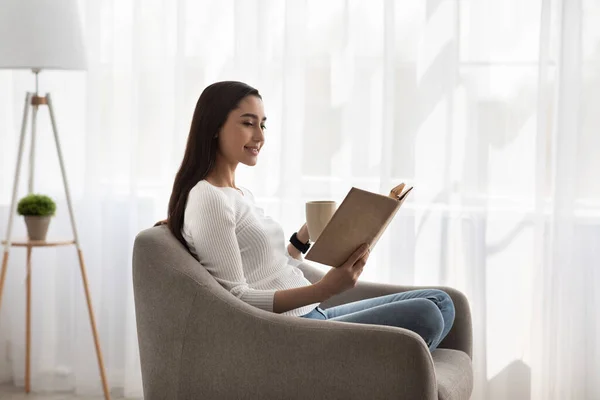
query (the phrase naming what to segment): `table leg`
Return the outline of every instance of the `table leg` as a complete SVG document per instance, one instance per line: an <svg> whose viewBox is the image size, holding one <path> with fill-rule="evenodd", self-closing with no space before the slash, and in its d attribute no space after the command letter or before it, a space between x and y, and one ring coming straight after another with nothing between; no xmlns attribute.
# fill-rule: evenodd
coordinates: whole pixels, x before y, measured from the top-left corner
<svg viewBox="0 0 600 400"><path fill-rule="evenodd" d="M28 246L27 249L27 265L26 288L26 353L25 376L25 389L26 393L30 393L30 369L31 347L31 258L32 248Z"/></svg>

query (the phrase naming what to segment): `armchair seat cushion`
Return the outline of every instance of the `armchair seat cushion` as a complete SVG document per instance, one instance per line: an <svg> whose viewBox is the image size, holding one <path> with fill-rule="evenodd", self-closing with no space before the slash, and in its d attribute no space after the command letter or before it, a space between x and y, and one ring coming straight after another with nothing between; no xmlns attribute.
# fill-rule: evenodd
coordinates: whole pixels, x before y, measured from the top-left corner
<svg viewBox="0 0 600 400"><path fill-rule="evenodd" d="M449 349L437 349L432 353L435 369L438 391L439 400L469 399L472 390L473 384L472 362L468 355L462 351Z"/></svg>

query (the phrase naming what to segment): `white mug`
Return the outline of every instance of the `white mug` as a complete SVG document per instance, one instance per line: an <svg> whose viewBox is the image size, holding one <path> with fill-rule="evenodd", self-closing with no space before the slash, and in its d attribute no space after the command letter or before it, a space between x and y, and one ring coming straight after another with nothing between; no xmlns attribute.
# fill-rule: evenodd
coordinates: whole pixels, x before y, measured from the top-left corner
<svg viewBox="0 0 600 400"><path fill-rule="evenodd" d="M311 242L315 242L326 226L337 209L337 203L334 201L310 201L306 203L306 221L310 239Z"/></svg>

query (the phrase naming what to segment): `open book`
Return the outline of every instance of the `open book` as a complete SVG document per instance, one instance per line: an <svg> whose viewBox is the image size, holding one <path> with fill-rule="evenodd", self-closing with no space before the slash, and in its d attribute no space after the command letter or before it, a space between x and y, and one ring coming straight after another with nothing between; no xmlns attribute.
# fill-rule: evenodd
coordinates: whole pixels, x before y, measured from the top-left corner
<svg viewBox="0 0 600 400"><path fill-rule="evenodd" d="M341 266L362 243L369 243L371 251L413 188L402 183L391 190L388 196L375 193L352 187L320 235L307 253L304 259L335 267Z"/></svg>

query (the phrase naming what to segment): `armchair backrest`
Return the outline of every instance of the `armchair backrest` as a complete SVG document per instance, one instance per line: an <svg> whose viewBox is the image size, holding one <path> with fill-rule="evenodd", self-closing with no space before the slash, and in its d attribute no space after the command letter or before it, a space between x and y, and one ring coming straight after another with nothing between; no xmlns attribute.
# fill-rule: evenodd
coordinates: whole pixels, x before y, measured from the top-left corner
<svg viewBox="0 0 600 400"><path fill-rule="evenodd" d="M133 283L136 319L144 392L145 398L167 398L178 391L178 379L187 322L191 307L204 307L194 301L199 291L225 291L208 272L169 231L166 225L146 229L136 236L133 251ZM237 300L231 295L232 301Z"/></svg>

